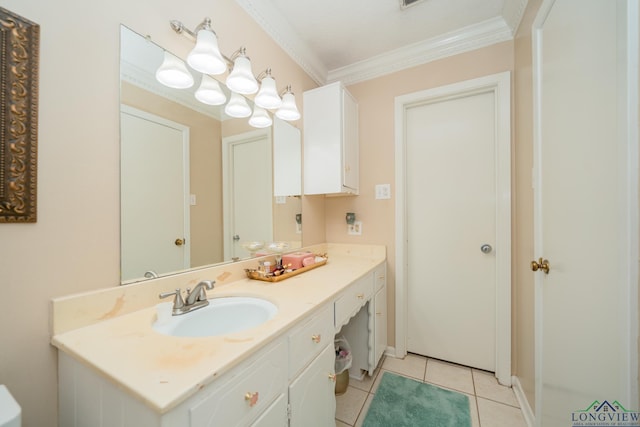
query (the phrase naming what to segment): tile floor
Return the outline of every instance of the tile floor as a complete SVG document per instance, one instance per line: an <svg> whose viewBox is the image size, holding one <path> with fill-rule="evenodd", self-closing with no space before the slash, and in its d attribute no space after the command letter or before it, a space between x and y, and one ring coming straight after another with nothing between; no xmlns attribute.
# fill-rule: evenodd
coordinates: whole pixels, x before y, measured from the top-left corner
<svg viewBox="0 0 640 427"><path fill-rule="evenodd" d="M409 353L404 359L385 358L372 377L366 376L361 382L350 377L350 383L346 393L337 397L336 420L336 427L361 426L378 385L382 371L388 371L435 385L467 394L470 402L470 413L473 427L527 427L526 423L512 389L498 384L493 374L478 370Z"/></svg>

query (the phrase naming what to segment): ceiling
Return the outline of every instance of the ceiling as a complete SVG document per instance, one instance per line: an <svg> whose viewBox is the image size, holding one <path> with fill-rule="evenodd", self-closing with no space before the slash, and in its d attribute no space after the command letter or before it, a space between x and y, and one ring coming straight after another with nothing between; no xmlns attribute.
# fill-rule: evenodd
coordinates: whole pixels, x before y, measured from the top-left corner
<svg viewBox="0 0 640 427"><path fill-rule="evenodd" d="M512 39L523 15L527 0L420 0L405 8L401 8L401 0L236 0L277 43L319 84L340 80L347 84L355 83L452 55Z"/></svg>

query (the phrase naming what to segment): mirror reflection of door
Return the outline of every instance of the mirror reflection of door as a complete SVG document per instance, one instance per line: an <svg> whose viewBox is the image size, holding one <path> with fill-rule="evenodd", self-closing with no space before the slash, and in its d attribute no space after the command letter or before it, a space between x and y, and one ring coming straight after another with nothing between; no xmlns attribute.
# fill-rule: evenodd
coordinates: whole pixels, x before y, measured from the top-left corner
<svg viewBox="0 0 640 427"><path fill-rule="evenodd" d="M190 246L188 205L189 183L189 128L182 125L130 107L121 105L122 138L121 143L121 275L123 281L142 278L148 272L160 274L189 268Z"/></svg>
<svg viewBox="0 0 640 427"><path fill-rule="evenodd" d="M225 259L234 258L246 258L251 254L242 247L243 243L252 241L271 242L273 238L272 225L273 220L272 157L270 130L252 131L229 137L223 139L223 168L224 210Z"/></svg>

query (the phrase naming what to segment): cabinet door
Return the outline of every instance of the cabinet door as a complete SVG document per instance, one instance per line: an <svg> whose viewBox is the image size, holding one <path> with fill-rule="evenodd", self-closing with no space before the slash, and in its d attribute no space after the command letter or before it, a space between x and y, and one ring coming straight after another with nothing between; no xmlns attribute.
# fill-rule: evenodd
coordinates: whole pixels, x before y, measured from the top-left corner
<svg viewBox="0 0 640 427"><path fill-rule="evenodd" d="M250 427L282 427L287 426L288 421L287 412L287 402L286 395L282 394Z"/></svg>
<svg viewBox="0 0 640 427"><path fill-rule="evenodd" d="M378 364L387 347L387 303L386 286L383 286L375 295L374 325L375 333L374 347L375 347L374 353L375 357L374 362L374 366Z"/></svg>
<svg viewBox="0 0 640 427"><path fill-rule="evenodd" d="M343 144L342 148L343 152L343 176L342 185L357 194L359 189L359 159L358 128L358 106L354 98L345 89L342 93L343 110L343 114L342 118L343 122Z"/></svg>
<svg viewBox="0 0 640 427"><path fill-rule="evenodd" d="M289 400L291 411L290 427L326 427L335 425L335 411L336 407L335 394L335 351L332 344L326 347L322 352L301 374L289 387Z"/></svg>

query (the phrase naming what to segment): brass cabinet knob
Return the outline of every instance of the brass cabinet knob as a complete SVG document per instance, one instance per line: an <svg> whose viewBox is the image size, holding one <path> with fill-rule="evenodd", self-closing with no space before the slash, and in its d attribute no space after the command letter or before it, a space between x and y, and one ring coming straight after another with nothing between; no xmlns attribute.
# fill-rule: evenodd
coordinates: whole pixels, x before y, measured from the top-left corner
<svg viewBox="0 0 640 427"><path fill-rule="evenodd" d="M321 335L319 334L313 334L311 338L314 343L320 343L321 341Z"/></svg>
<svg viewBox="0 0 640 427"><path fill-rule="evenodd" d="M355 296L359 299L364 299L364 296L366 296L362 293L358 294Z"/></svg>
<svg viewBox="0 0 640 427"><path fill-rule="evenodd" d="M244 397L245 400L249 405L251 407L255 406L257 404L259 396L259 392L247 392Z"/></svg>
<svg viewBox="0 0 640 427"><path fill-rule="evenodd" d="M541 270L546 274L548 274L550 270L550 268L548 260L541 258L540 257L538 261L531 261L531 267L532 271L536 271Z"/></svg>
<svg viewBox="0 0 640 427"><path fill-rule="evenodd" d="M329 373L328 377L331 381L335 383L336 381L336 374L332 373Z"/></svg>
<svg viewBox="0 0 640 427"><path fill-rule="evenodd" d="M177 238L174 243L175 243L176 246L182 246L185 242L185 240L180 238Z"/></svg>

